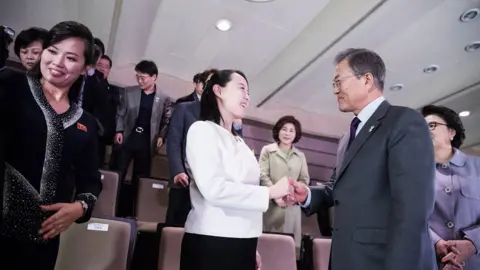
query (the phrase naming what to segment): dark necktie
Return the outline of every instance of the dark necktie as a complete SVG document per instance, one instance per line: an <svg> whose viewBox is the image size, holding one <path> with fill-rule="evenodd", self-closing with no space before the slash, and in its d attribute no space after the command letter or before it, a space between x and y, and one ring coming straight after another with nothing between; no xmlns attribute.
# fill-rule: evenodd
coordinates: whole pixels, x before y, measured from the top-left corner
<svg viewBox="0 0 480 270"><path fill-rule="evenodd" d="M357 129L359 125L361 122L361 120L356 117L352 120L350 127L350 135L348 144L347 149L348 149L352 142L355 138Z"/></svg>

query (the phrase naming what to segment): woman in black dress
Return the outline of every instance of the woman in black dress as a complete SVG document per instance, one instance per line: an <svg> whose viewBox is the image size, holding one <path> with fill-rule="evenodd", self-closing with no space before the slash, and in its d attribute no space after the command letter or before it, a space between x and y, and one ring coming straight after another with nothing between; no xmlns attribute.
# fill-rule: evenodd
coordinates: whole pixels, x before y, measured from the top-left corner
<svg viewBox="0 0 480 270"><path fill-rule="evenodd" d="M39 64L27 73L5 72L0 75L0 175L4 176L0 184L0 202L3 203L0 224L0 269L31 270L29 269L54 270L59 242L59 235L74 222L85 222L89 220L91 213L102 187L98 166L97 143L97 124L92 116L82 111L71 95L81 93L83 78L87 65L92 64L93 56L93 36L89 29L83 25L75 22L62 22L53 27L48 33L44 41L44 47Z"/></svg>

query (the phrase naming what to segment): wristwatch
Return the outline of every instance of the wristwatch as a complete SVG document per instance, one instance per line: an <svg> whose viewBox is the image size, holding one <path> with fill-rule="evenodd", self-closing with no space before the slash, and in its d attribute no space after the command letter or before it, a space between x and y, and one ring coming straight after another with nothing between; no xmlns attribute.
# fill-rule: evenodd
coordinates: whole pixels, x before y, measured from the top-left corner
<svg viewBox="0 0 480 270"><path fill-rule="evenodd" d="M76 201L79 202L82 206L84 215L86 213L88 209L88 205L85 201L81 200Z"/></svg>

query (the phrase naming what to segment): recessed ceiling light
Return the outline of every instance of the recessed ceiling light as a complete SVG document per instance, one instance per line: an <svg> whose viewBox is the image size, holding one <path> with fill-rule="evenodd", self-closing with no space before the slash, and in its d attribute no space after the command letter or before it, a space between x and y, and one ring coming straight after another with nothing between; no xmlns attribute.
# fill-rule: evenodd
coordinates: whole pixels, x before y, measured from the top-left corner
<svg viewBox="0 0 480 270"><path fill-rule="evenodd" d="M470 52L472 52L480 49L480 41L476 41L474 42L473 42L469 44L465 47L465 51Z"/></svg>
<svg viewBox="0 0 480 270"><path fill-rule="evenodd" d="M431 65L423 69L423 72L429 74L436 72L439 68L437 65Z"/></svg>
<svg viewBox="0 0 480 270"><path fill-rule="evenodd" d="M398 91L402 90L404 86L401 84L396 84L390 87L391 92L392 91Z"/></svg>
<svg viewBox="0 0 480 270"><path fill-rule="evenodd" d="M462 117L466 117L470 115L470 112L468 111L463 111L459 113L459 116Z"/></svg>
<svg viewBox="0 0 480 270"><path fill-rule="evenodd" d="M480 13L480 9L476 8L473 8L468 10L461 15L460 20L462 22L469 22L477 18Z"/></svg>
<svg viewBox="0 0 480 270"><path fill-rule="evenodd" d="M216 28L221 31L227 31L231 29L232 24L229 20L223 19L222 19L216 22Z"/></svg>

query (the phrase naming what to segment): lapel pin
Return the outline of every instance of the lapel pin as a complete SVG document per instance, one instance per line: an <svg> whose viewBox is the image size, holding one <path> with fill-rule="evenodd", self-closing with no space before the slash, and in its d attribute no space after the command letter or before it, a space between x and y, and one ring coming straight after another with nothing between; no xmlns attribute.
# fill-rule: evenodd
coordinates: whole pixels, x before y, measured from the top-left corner
<svg viewBox="0 0 480 270"><path fill-rule="evenodd" d="M155 100L155 102L159 102L160 98L158 97L156 97Z"/></svg>
<svg viewBox="0 0 480 270"><path fill-rule="evenodd" d="M369 130L369 132L372 132L375 127L376 126L371 126Z"/></svg>

